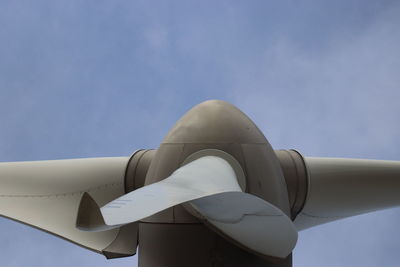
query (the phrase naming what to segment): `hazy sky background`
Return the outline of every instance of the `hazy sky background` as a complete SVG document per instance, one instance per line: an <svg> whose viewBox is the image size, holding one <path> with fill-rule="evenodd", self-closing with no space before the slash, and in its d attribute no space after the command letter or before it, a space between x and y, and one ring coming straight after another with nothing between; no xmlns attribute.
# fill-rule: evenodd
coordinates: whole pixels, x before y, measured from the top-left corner
<svg viewBox="0 0 400 267"><path fill-rule="evenodd" d="M15 161L127 155L140 148L155 148L177 119L194 105L208 99L222 99L237 105L255 121L275 148L295 148L307 156L355 157L400 160L400 1L394 1L169 1L38 1L2 0L0 6L0 161ZM400 209L392 209L339 221L301 232L298 244L294 252L294 267L362 266L366 267L399 266L400 230ZM44 233L4 219L0 219L0 266L136 266L137 257L108 261L101 256Z"/></svg>

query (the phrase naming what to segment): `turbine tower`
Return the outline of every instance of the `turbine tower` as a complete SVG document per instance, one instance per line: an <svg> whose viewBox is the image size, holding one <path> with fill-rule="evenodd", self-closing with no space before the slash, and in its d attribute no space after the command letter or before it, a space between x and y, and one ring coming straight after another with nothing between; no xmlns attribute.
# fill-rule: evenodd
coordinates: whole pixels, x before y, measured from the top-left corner
<svg viewBox="0 0 400 267"><path fill-rule="evenodd" d="M274 150L257 126L241 111L227 102L213 100L196 105L176 123L156 150L138 150L130 157L98 158L45 161L0 163L0 215L32 226L104 255L109 259L134 255L139 245L139 267L213 267L218 266L241 267L292 267L292 251L296 244L298 231L332 221L360 214L400 205L400 162L393 161L305 157L295 150Z"/></svg>

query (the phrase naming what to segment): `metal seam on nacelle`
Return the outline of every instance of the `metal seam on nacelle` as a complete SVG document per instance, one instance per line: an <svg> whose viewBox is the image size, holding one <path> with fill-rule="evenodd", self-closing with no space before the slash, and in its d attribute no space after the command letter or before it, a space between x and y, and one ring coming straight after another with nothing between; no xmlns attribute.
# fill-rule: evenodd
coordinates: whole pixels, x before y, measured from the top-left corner
<svg viewBox="0 0 400 267"><path fill-rule="evenodd" d="M140 152L144 150L145 149L140 149L135 151L134 151L130 157L126 165L124 175L124 187L125 193L129 192L128 190L128 186L127 179L128 173L130 168L129 168L132 161L135 155ZM136 169L136 164L135 167Z"/></svg>
<svg viewBox="0 0 400 267"><path fill-rule="evenodd" d="M306 163L304 158L302 154L298 151L294 149L290 149L290 151L294 152L297 156L298 162L303 169L302 170L302 171L297 168L300 166L296 166L296 169L300 175L298 178L302 179L298 181L298 191L296 192L300 193L300 195L296 195L300 198L296 198L296 201L294 207L294 211L296 217L303 209L306 203L307 195L308 197L309 181L309 175ZM304 188L300 187L304 186Z"/></svg>
<svg viewBox="0 0 400 267"><path fill-rule="evenodd" d="M148 153L149 152L154 152L157 150L151 149L141 149L136 151L135 151L130 158L126 166L124 178L124 180L125 186L124 184L125 193L128 193L142 186L143 185L138 185L139 172L143 166L141 166L140 164L142 160ZM147 173L148 168L149 164L144 166L145 168L146 167L145 173ZM143 180L144 182L145 176L145 175L144 175Z"/></svg>
<svg viewBox="0 0 400 267"><path fill-rule="evenodd" d="M293 221L297 216L303 209L307 199L309 184L309 177L306 164L304 159L302 155L297 151L292 149L290 150L276 150L275 153L279 160L284 176L286 184L288 191L288 196L290 203L291 213L291 217Z"/></svg>

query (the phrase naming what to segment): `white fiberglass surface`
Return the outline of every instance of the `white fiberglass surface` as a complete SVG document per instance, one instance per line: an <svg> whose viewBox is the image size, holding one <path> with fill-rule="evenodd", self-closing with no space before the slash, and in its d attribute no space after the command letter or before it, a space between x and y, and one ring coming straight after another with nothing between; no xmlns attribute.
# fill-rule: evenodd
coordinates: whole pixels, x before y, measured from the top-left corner
<svg viewBox="0 0 400 267"><path fill-rule="evenodd" d="M289 255L295 246L297 239L297 231L290 219L281 210L269 203L253 195L241 192L228 192L191 201L190 204L206 221L225 235L230 237L234 241L239 243L250 250L259 253L263 255L284 258Z"/></svg>
<svg viewBox="0 0 400 267"><path fill-rule="evenodd" d="M234 170L228 162L220 157L212 156L205 156L189 163L178 169L169 177L159 182L140 188L112 201L100 209L107 225L117 225L124 224L140 220L170 207L196 199L224 192L241 192Z"/></svg>

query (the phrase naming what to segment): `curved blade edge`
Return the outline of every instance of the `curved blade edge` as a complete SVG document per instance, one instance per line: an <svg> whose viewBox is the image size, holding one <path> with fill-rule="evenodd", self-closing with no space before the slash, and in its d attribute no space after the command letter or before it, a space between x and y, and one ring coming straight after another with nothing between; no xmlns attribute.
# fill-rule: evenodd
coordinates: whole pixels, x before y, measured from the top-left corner
<svg viewBox="0 0 400 267"><path fill-rule="evenodd" d="M179 168L169 177L159 182L145 186L122 196L110 202L101 208L96 203L86 192L81 200L76 224L77 228L86 231L102 231L118 227L122 225L140 220L171 207L196 199L225 192L241 192L234 169L226 160L216 156L205 156L191 162Z"/></svg>
<svg viewBox="0 0 400 267"><path fill-rule="evenodd" d="M79 206L77 215L76 224L76 228L83 231L93 231L95 232L100 231L104 231L115 228L119 227L119 225L113 226L106 225L102 214L100 208L94 199L91 197L89 193L85 192L82 196Z"/></svg>
<svg viewBox="0 0 400 267"><path fill-rule="evenodd" d="M290 218L279 209L271 204L253 195L241 192L229 192L206 197L188 202L190 206L205 223L218 233L249 251L264 256L285 259L293 250L297 242L298 234L296 229Z"/></svg>

